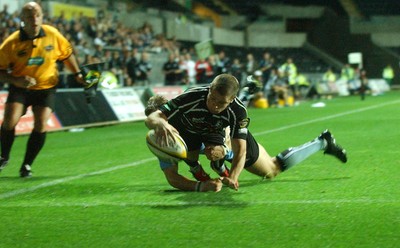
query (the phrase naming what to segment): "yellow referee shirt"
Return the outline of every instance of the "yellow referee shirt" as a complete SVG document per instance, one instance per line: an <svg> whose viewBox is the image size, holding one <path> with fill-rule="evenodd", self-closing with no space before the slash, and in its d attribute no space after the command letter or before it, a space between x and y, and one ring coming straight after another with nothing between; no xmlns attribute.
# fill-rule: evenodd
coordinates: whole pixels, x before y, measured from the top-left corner
<svg viewBox="0 0 400 248"><path fill-rule="evenodd" d="M15 32L8 37L0 46L0 70L10 70L11 74L16 77L25 76L29 76L36 79L36 85L29 88L31 90L39 90L52 88L58 84L58 73L56 61L62 61L71 56L73 49L68 40L54 27L47 25L43 25L39 34L35 39L28 39L27 35L21 30Z"/></svg>

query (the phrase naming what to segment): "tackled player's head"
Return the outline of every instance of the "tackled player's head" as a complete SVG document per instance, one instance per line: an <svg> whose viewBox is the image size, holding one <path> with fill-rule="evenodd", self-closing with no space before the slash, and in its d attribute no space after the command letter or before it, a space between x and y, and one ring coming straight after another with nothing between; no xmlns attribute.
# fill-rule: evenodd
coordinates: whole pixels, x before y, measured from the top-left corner
<svg viewBox="0 0 400 248"><path fill-rule="evenodd" d="M145 109L145 115L147 116L156 111L162 105L166 103L167 103L168 100L163 96L159 95L154 95L149 99L147 103L147 107Z"/></svg>

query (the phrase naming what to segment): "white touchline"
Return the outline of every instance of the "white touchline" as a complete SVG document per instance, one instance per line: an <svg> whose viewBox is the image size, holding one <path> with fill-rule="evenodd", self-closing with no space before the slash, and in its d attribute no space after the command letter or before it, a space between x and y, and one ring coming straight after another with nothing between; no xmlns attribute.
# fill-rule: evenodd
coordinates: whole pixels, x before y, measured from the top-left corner
<svg viewBox="0 0 400 248"><path fill-rule="evenodd" d="M116 166L94 172L77 175L58 179L27 188L12 191L0 194L0 200L13 197L19 195L30 192L40 189L52 186L71 181L90 176L103 174L117 170L135 166L152 161L157 159L154 157L150 158L123 165ZM262 135L266 134L280 131L308 124L335 118L343 116L370 110L382 107L393 104L400 103L400 100L397 100L368 107L358 109L320 118L290 125L283 126L279 128L269 130L264 132L254 133L254 136Z"/></svg>
<svg viewBox="0 0 400 248"><path fill-rule="evenodd" d="M91 201L90 203L80 202L55 202L33 203L29 202L23 203L8 204L5 206L11 208L20 207L45 207L49 208L66 207L93 207L104 206L127 207L163 207L186 206L188 205L193 206L248 206L267 205L292 204L294 205L299 204L303 205L312 204L331 204L333 203L337 205L342 204L356 204L354 203L363 204L391 204L400 202L398 199L379 199L354 198L350 199L325 199L303 200L262 200L241 202L235 201L206 201L202 200L196 201L195 200L188 202L183 201L151 202L152 201L144 202L133 202L97 201Z"/></svg>
<svg viewBox="0 0 400 248"><path fill-rule="evenodd" d="M145 159L127 164L123 165L116 166L101 170L93 172L62 178L44 183L34 186L27 188L11 191L6 193L0 194L0 200L3 199L8 198L25 193L34 191L38 189L44 188L67 182L86 177L90 176L103 174L117 170L135 166L148 162L152 161L157 159L154 157L146 159Z"/></svg>

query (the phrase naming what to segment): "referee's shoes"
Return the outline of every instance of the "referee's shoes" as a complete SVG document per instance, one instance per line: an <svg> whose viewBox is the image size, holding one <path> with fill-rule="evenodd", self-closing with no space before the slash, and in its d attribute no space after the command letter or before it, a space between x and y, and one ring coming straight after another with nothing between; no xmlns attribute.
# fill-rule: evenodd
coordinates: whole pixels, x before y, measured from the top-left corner
<svg viewBox="0 0 400 248"><path fill-rule="evenodd" d="M8 160L1 157L0 158L0 172L7 166L8 162Z"/></svg>
<svg viewBox="0 0 400 248"><path fill-rule="evenodd" d="M27 164L23 165L22 165L19 172L20 172L20 177L23 178L28 178L32 176L31 166Z"/></svg>

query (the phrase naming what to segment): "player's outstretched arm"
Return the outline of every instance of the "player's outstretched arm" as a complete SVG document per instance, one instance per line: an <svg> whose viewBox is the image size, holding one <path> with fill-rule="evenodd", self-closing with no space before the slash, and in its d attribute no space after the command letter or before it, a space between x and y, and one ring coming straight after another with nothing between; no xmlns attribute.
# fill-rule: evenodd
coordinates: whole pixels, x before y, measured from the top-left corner
<svg viewBox="0 0 400 248"><path fill-rule="evenodd" d="M246 140L240 139L232 139L232 147L234 155L232 162L232 165L230 174L228 178L224 178L223 183L233 189L238 190L239 186L239 184L238 180L241 173L244 167L246 158Z"/></svg>
<svg viewBox="0 0 400 248"><path fill-rule="evenodd" d="M217 179L212 179L204 182L200 182L192 180L189 179L178 173L178 167L177 165L173 165L173 166L163 169L164 174L169 184L173 187L180 190L187 191L207 192L209 191L216 192L220 191L222 187L222 183L221 180Z"/></svg>

